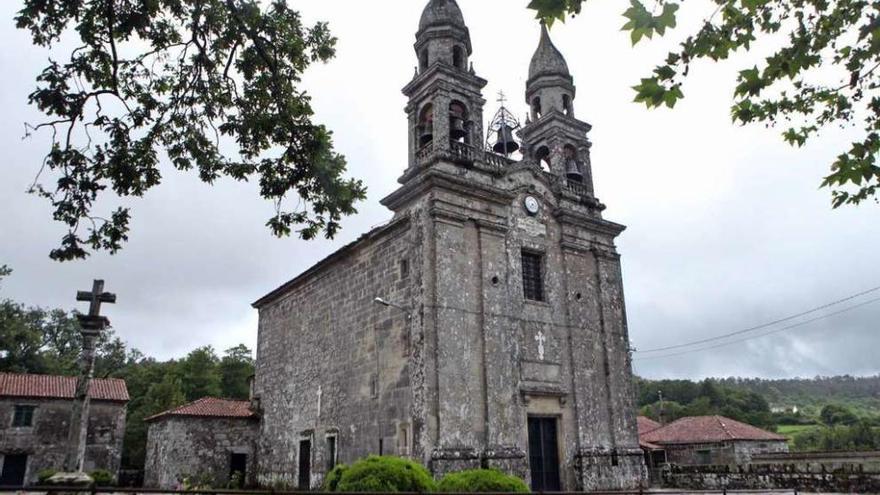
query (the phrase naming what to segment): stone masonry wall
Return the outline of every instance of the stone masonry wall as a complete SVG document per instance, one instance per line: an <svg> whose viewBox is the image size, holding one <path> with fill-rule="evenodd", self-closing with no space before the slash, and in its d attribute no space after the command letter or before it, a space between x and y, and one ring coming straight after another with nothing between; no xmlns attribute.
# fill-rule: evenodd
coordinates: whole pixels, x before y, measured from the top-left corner
<svg viewBox="0 0 880 495"><path fill-rule="evenodd" d="M724 466L698 466L681 467L673 466L662 471L663 487L690 490L758 490L795 489L802 492L823 493L880 493L880 473L876 472L830 471L822 472L785 465L763 465L732 468Z"/></svg>
<svg viewBox="0 0 880 495"><path fill-rule="evenodd" d="M0 470L5 455L16 454L27 454L26 484L36 483L39 471L46 469L62 470L66 454L72 400L1 398L0 403ZM120 464L126 416L125 403L91 401L84 471L89 472L100 469L116 474ZM36 407L32 427L12 427L15 405L30 405Z"/></svg>
<svg viewBox="0 0 880 495"><path fill-rule="evenodd" d="M225 487L230 480L231 454L247 454L248 462L245 484L252 485L255 481L255 448L259 428L257 420L240 418L213 418L167 417L149 423L144 478L145 486L151 488L172 489L179 488L185 478L201 483L206 482L213 487Z"/></svg>
<svg viewBox="0 0 880 495"><path fill-rule="evenodd" d="M414 255L414 241L408 238L409 224L405 219L369 235L354 246L344 249L307 277L288 288L282 296L260 307L255 393L259 399L262 415L259 449L258 480L263 486L298 486L301 441L309 441L311 446L309 486L318 487L332 462L329 458L329 437L336 438L337 461L348 463L371 454L408 455L413 448L412 395L410 384L410 314L405 310L375 304L374 299L379 297L404 306L420 275Z"/></svg>
<svg viewBox="0 0 880 495"><path fill-rule="evenodd" d="M669 445L665 446L667 462L682 466L706 464L711 465L728 465L733 466L749 464L753 455L783 453L788 452L787 441L766 441L762 442L750 441L732 441L725 442L701 444Z"/></svg>

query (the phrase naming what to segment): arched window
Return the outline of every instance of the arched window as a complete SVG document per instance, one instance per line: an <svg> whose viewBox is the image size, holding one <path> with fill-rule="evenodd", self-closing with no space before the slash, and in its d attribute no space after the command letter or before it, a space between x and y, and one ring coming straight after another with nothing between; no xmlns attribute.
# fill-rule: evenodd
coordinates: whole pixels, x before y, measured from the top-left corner
<svg viewBox="0 0 880 495"><path fill-rule="evenodd" d="M532 101L531 107L532 115L532 119L535 120L540 119L542 115L542 106L540 97L535 97Z"/></svg>
<svg viewBox="0 0 880 495"><path fill-rule="evenodd" d="M420 72L425 71L428 67L429 60L429 56L428 49L424 48L419 55L419 62Z"/></svg>
<svg viewBox="0 0 880 495"><path fill-rule="evenodd" d="M433 104L429 103L423 107L419 115L419 121L417 129L418 131L418 142L420 147L430 144L433 140L433 136L434 132L433 127L434 113L433 108Z"/></svg>
<svg viewBox="0 0 880 495"><path fill-rule="evenodd" d="M572 117L574 116L572 101L571 97L567 94L563 94L563 103L564 111L565 115Z"/></svg>
<svg viewBox="0 0 880 495"><path fill-rule="evenodd" d="M465 61L464 50L459 46L455 46L453 49L453 65L457 68L464 70L465 68Z"/></svg>
<svg viewBox="0 0 880 495"><path fill-rule="evenodd" d="M551 172L550 163L550 149L546 146L542 146L537 149L535 156L538 162L538 163L545 172Z"/></svg>
<svg viewBox="0 0 880 495"><path fill-rule="evenodd" d="M563 153L565 161L565 167L566 177L570 180L578 182L583 182L583 172L582 172L577 150L573 145L569 144L564 146Z"/></svg>
<svg viewBox="0 0 880 495"><path fill-rule="evenodd" d="M450 139L455 142L461 142L468 143L468 114L466 106L462 103L458 101L453 101L450 105L449 109L450 135Z"/></svg>

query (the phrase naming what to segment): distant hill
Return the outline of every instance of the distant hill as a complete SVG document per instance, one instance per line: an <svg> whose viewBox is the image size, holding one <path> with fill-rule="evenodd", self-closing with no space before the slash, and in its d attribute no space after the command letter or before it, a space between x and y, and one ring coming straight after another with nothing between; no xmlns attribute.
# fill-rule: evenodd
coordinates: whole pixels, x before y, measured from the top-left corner
<svg viewBox="0 0 880 495"><path fill-rule="evenodd" d="M718 384L736 389L751 391L762 395L771 406L796 406L807 415L815 416L824 405L831 403L845 404L857 414L861 416L880 416L880 375L869 377L854 377L845 375L833 377L819 377L808 379L783 379L779 380L732 378L715 380Z"/></svg>

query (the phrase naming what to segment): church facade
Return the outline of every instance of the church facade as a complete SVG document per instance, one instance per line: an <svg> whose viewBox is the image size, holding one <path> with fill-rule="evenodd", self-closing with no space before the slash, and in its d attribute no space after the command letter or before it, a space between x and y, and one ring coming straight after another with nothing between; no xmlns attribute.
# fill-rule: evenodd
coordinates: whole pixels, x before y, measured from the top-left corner
<svg viewBox="0 0 880 495"><path fill-rule="evenodd" d="M637 432L631 364L620 263L614 240L625 228L602 218L605 207L594 195L590 157L589 125L575 117L575 84L564 59L543 28L531 66L525 96L532 115L519 131L521 160L485 149L482 88L486 85L468 62L473 48L462 13L455 0L430 0L421 18L415 48L420 67L404 91L409 100L409 161L399 180L400 188L382 201L394 218L257 301L259 331L253 403L260 417L253 470L258 483L316 487L335 464L375 454L407 456L424 463L436 475L468 468L495 467L525 478L535 490L597 490L638 488L646 476ZM511 127L498 127L498 141L512 140Z"/></svg>

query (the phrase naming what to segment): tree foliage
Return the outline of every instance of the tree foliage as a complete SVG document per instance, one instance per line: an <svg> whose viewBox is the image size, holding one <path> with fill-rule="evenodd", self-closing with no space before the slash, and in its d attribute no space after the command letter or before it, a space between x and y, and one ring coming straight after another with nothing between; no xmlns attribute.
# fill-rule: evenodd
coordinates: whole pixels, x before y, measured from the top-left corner
<svg viewBox="0 0 880 495"><path fill-rule="evenodd" d="M531 493L530 488L523 480L515 476L507 474L497 469L474 469L457 472L448 473L437 483L437 493Z"/></svg>
<svg viewBox="0 0 880 495"><path fill-rule="evenodd" d="M56 182L49 188L36 181L32 191L52 202L55 220L66 224L68 231L50 257L57 260L84 258L93 250L118 251L129 237L130 210L123 206L102 217L96 210L99 199L111 191L118 197L140 197L162 180L160 163L165 157L179 171L195 170L208 185L223 177L259 181L260 194L277 207L267 226L277 235L288 235L295 229L303 239L336 234L342 216L355 213L354 204L366 195L361 182L344 178L345 159L333 150L330 131L314 122L309 96L299 86L302 74L312 64L333 58L335 41L324 22L308 27L285 0L59 0L26 0L16 19L17 27L29 31L34 44L51 49L66 35L77 37L77 46L61 60L51 60L37 79L37 88L28 98L47 118L29 129L50 131L53 140L39 174L50 173Z"/></svg>
<svg viewBox="0 0 880 495"><path fill-rule="evenodd" d="M342 468L331 478L339 480L335 482L335 491L346 493L390 493L394 492L417 493L428 493L436 491L436 485L429 471L421 465L411 460L390 456L370 456L357 462L346 468Z"/></svg>
<svg viewBox="0 0 880 495"><path fill-rule="evenodd" d="M671 108L684 96L682 87L694 63L701 60L722 61L739 52L747 52L763 41L772 45L783 38L783 45L757 65L739 71L731 113L733 121L740 124L763 124L770 127L780 127L783 139L792 145L801 146L826 127L851 125L860 127L860 137L837 157L821 186L832 188L832 203L835 208L874 198L880 185L880 71L880 3L862 0L712 0L687 5L705 12L704 20L697 30L681 34L681 43L646 77L635 86L635 100L651 108L664 105ZM629 32L633 44L676 30L681 0L630 0L623 29ZM580 13L585 0L533 0L528 7L537 11L538 17L550 23Z"/></svg>

